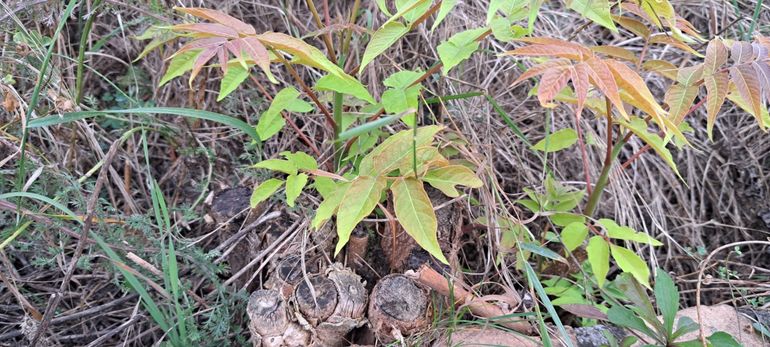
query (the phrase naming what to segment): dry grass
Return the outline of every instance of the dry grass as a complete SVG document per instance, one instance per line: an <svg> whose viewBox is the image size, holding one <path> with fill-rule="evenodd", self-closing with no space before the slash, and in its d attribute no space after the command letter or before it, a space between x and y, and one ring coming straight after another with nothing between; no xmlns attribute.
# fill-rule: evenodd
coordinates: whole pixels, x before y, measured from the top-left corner
<svg viewBox="0 0 770 347"><path fill-rule="evenodd" d="M148 119L135 116L121 122L83 121L32 131L27 154L31 168L25 183L31 191L60 200L83 215L97 176L92 170L130 126L146 125L149 158L145 158L140 132L129 136L110 165L94 229L124 254L130 252L151 264L159 264L158 232L150 219L152 208L147 180L154 176L169 205L172 221L179 230L180 257L196 303L195 318L208 334L219 333L233 344L245 342L244 297L218 291L214 283L227 281L232 273L213 264L217 255L205 254L223 242L203 219L206 196L225 187L250 186L260 179L247 165L285 150L307 150L292 132L286 131L257 149L235 130L213 123L163 115ZM705 133L705 110L692 114L692 147L674 152L684 183L653 153L643 154L626 169L615 168L598 213L665 241L665 247L639 249L647 261L675 273L688 305L694 304L698 269L704 267L713 278L702 294L704 303L728 302L743 307L749 299L768 298L767 288L757 284L770 276L770 259L767 246L751 245L718 253L707 264L701 261L716 247L734 242L768 239L770 222L770 142L750 116L725 105L711 143ZM220 9L255 26L258 31L288 32L300 37L317 29L310 22L304 1L159 1L154 5L109 1L96 20L90 41L102 47L88 55L84 104L97 109L128 106L111 84L127 92L141 104L195 108L237 116L253 125L266 103L250 81L222 103L215 103L219 74L213 71L190 88L182 78L156 89L164 68L164 52L131 64L145 44L130 38L158 20L180 19L169 9L173 6L204 6ZM499 184L480 193L481 208L464 206L466 222L490 211L524 220L530 217L514 204L525 187L539 187L549 169L560 180L580 189L585 187L580 152L576 149L559 152L544 163L509 129L483 97L450 102L438 117L470 142L467 155L484 169L487 181ZM29 203L24 206L38 216L30 230L0 252L0 345L14 345L26 341L20 324L32 324L45 311L48 298L58 288L75 249L79 230ZM65 345L85 345L104 335L105 345L148 345L162 336L98 248L87 247L46 337ZM532 85L509 86L522 70L514 59L496 56L510 46L486 42L479 53L445 78L427 80L427 89L436 96L480 91L494 97L532 143L544 137L547 117L552 130L575 126L571 110L562 106L546 112L527 92ZM40 51L25 52L11 41L16 28L8 12L12 8L21 23L50 36L64 6L59 2L13 1L3 3L1 76L13 75L16 84L2 83L3 94L17 101L18 108L0 111L0 192L12 192L18 158L20 121L38 74L27 58L41 55ZM383 77L402 69L426 69L439 59L434 47L453 33L484 23L486 0L463 0L435 34L423 27L407 36L361 76L374 95L380 95ZM488 294L524 288L520 271L495 265L500 234L494 230L470 237L460 256L473 283L496 283L487 287ZM53 114L74 110L75 62L80 34L74 17L57 42L51 77L45 86L39 111ZM640 51L641 43L585 24L578 15L546 2L538 19L536 36L573 37L584 44L613 44ZM755 3L738 1L739 13L727 2L676 1L677 10L707 36L738 37L739 27L750 19ZM306 227L316 199L307 196L299 208L286 211L270 227L284 228L293 251L313 246ZM327 130L319 113L296 120L309 137L320 140ZM588 148L590 177L598 177L605 150L602 140ZM649 51L649 55L681 65L691 57L667 46ZM605 123L588 115L580 121L589 138L604 139ZM15 200L0 205L0 229L7 233L15 223ZM373 2L364 1L364 7L373 17L363 16L359 24L374 28L384 21ZM332 21L345 17L353 1L329 1ZM769 33L770 11L765 3L756 30ZM651 74L646 81L660 97L667 82ZM284 70L275 69L281 85L269 86L273 95L280 86L294 84ZM633 141L620 155L624 162L644 145ZM265 268L278 253L269 251L254 267ZM154 279L147 267L135 262L128 265ZM264 211L282 211L282 204L272 201ZM538 236L545 226L533 222L529 229ZM307 81L319 77L315 71L302 70ZM358 56L363 53L363 43L353 41ZM320 48L321 39L306 38ZM327 143L324 158L332 156Z"/></svg>

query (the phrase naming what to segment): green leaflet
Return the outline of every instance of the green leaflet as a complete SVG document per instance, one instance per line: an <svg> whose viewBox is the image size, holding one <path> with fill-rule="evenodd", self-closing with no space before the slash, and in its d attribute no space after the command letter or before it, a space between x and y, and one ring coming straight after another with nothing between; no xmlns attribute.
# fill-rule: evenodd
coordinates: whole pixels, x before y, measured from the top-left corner
<svg viewBox="0 0 770 347"><path fill-rule="evenodd" d="M619 226L615 221L608 219L601 219L597 222L608 231L607 235L609 238L625 240L638 242L648 244L654 246L659 246L663 245L662 243L645 233L638 232L627 226Z"/></svg>
<svg viewBox="0 0 770 347"><path fill-rule="evenodd" d="M634 252L626 248L614 245L610 245L612 256L623 271L629 273L640 283L650 289L649 280L649 270L646 263Z"/></svg>
<svg viewBox="0 0 770 347"><path fill-rule="evenodd" d="M536 143L532 148L541 151L549 153L559 151L570 147L577 142L577 132L570 128L566 128L554 132L545 138Z"/></svg>
<svg viewBox="0 0 770 347"><path fill-rule="evenodd" d="M397 10L395 14L388 19L385 24L392 22L402 17L409 23L414 21L427 11L430 7L432 1L426 0L396 0L395 3Z"/></svg>
<svg viewBox="0 0 770 347"><path fill-rule="evenodd" d="M439 246L437 236L437 220L430 199L424 189L423 183L413 177L396 179L391 188L396 216L404 229L421 247L443 263L448 264Z"/></svg>
<svg viewBox="0 0 770 347"><path fill-rule="evenodd" d="M615 32L618 31L612 19L610 11L610 3L606 0L573 0L568 2L569 8L579 13L583 16Z"/></svg>
<svg viewBox="0 0 770 347"><path fill-rule="evenodd" d="M303 173L288 176L286 180L286 202L289 207L294 207L296 198L298 197L307 183L308 179L308 175Z"/></svg>
<svg viewBox="0 0 770 347"><path fill-rule="evenodd" d="M364 157L359 165L359 174L373 176L384 174L395 169L396 165L399 164L404 157L412 155L413 147L412 138L415 131L410 129L401 131L389 137ZM434 125L432 126L426 126L417 128L414 147L420 147L432 142L436 133L443 127Z"/></svg>
<svg viewBox="0 0 770 347"><path fill-rule="evenodd" d="M221 81L220 86L219 94L216 101L221 101L228 95L234 91L249 75L249 68L244 67L239 64L233 64L228 66L227 72L224 75Z"/></svg>
<svg viewBox="0 0 770 347"><path fill-rule="evenodd" d="M409 31L409 28L398 22L391 22L385 24L373 34L364 52L359 69L359 73L363 71L364 69L370 62L389 48L404 35Z"/></svg>
<svg viewBox="0 0 770 347"><path fill-rule="evenodd" d="M298 169L305 170L314 170L318 169L318 166L316 160L305 152L290 152L284 151L279 154L283 156Z"/></svg>
<svg viewBox="0 0 770 347"><path fill-rule="evenodd" d="M320 78L316 83L315 89L321 91L334 91L352 96L370 103L376 103L375 99L370 94L366 88L356 79L344 79L337 76L329 74Z"/></svg>
<svg viewBox="0 0 770 347"><path fill-rule="evenodd" d="M359 176L351 182L345 193L339 206L337 217L337 227L338 241L335 251L335 257L347 243L354 228L357 224L373 211L381 196L386 186L386 179L382 177Z"/></svg>
<svg viewBox="0 0 770 347"><path fill-rule="evenodd" d="M297 175L297 168L295 164L290 161L286 160L278 159L267 159L252 166L255 168L261 168L285 173L289 175Z"/></svg>
<svg viewBox="0 0 770 347"><path fill-rule="evenodd" d="M656 273L654 291L657 306L660 310L663 317L663 321L667 332L673 332L673 328L676 314L679 308L679 294L678 289L670 276L663 269L657 268Z"/></svg>
<svg viewBox="0 0 770 347"><path fill-rule="evenodd" d="M567 249L571 252L578 248L584 241L588 234L588 227L584 223L578 222L574 222L567 225L561 232L561 236L562 242Z"/></svg>
<svg viewBox="0 0 770 347"><path fill-rule="evenodd" d="M320 179L325 177L316 177L316 188L320 193L319 187L323 186L330 190L324 195L324 199L316 210L316 214L311 222L312 227L317 230L322 226L324 222L330 219L336 212L346 193L350 183L346 182L342 182L336 183L330 180L329 181L329 187L324 184L319 186L319 182L327 182Z"/></svg>
<svg viewBox="0 0 770 347"><path fill-rule="evenodd" d="M442 69L442 74L445 75L454 67L464 60L470 57L479 47L479 43L477 40L482 34L488 30L487 28L477 28L458 33L454 35L437 47L437 51L440 59L443 64Z"/></svg>
<svg viewBox="0 0 770 347"><path fill-rule="evenodd" d="M589 263L590 264L598 283L599 287L602 287L605 282L607 274L609 271L609 244L604 239L599 236L594 236L589 239L588 245L586 249L588 257Z"/></svg>
<svg viewBox="0 0 770 347"><path fill-rule="evenodd" d="M429 170L422 179L435 188L440 190L446 195L450 197L458 197L459 193L455 188L456 184L473 188L480 188L484 183L477 177L473 171L466 167L461 165L450 165Z"/></svg>
<svg viewBox="0 0 770 347"><path fill-rule="evenodd" d="M405 70L393 74L383 81L384 85L390 87L381 96L383 106L388 114L400 114L411 109L417 110L418 105L419 93L422 88L422 84L410 85L422 77L422 72L418 71L413 71ZM416 126L414 112L402 117L403 121L411 127Z"/></svg>
<svg viewBox="0 0 770 347"><path fill-rule="evenodd" d="M195 60L203 51L202 49L193 49L179 54L174 55L164 75L161 79L158 87L162 86L171 80L182 75L188 71L192 70Z"/></svg>
<svg viewBox="0 0 770 347"><path fill-rule="evenodd" d="M300 94L294 87L287 87L278 92L275 96L268 110L264 111L259 119L256 130L261 140L264 141L273 136L281 130L285 124L285 122L280 113L285 110L292 112L307 112L312 110L313 108L310 104L298 98Z"/></svg>
<svg viewBox="0 0 770 347"><path fill-rule="evenodd" d="M432 33L440 24L456 5L458 0L444 0L441 4L438 13L435 17L434 22L431 28Z"/></svg>
<svg viewBox="0 0 770 347"><path fill-rule="evenodd" d="M254 208L260 203L266 200L276 192L284 182L283 180L273 178L263 182L255 188L252 195L250 199L250 207Z"/></svg>
<svg viewBox="0 0 770 347"><path fill-rule="evenodd" d="M491 30L493 35L497 40L505 42L509 42L516 39L527 35L528 30L519 25L513 25L510 18L497 15L495 15L489 24Z"/></svg>

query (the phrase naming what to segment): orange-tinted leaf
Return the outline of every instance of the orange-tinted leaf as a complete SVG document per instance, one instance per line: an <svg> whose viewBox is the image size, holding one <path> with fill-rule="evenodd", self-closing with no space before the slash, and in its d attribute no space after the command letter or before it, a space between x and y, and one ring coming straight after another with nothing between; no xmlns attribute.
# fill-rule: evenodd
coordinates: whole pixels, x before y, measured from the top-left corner
<svg viewBox="0 0 770 347"><path fill-rule="evenodd" d="M562 66L566 66L570 65L570 61L566 59L554 59L538 65L532 67L527 70L518 77L512 84L512 86L516 85L527 79L538 76L544 73L548 70L553 68L557 68Z"/></svg>
<svg viewBox="0 0 770 347"><path fill-rule="evenodd" d="M181 24L172 26L172 30L177 31L182 31L194 33L196 37L215 37L238 38L238 33L234 29L220 24L208 23L195 23L191 24Z"/></svg>
<svg viewBox="0 0 770 347"><path fill-rule="evenodd" d="M632 69L620 62L612 60L605 61L614 74L618 86L624 90L636 101L637 107L651 116L659 125L663 126L662 119L665 113L660 105L656 102L654 97L647 87L643 79Z"/></svg>
<svg viewBox="0 0 770 347"><path fill-rule="evenodd" d="M747 102L752 114L756 117L761 118L763 107L761 95L759 79L752 67L748 65L738 65L730 68L730 77L740 96Z"/></svg>
<svg viewBox="0 0 770 347"><path fill-rule="evenodd" d="M677 83L672 86L666 93L665 98L665 102L669 107L669 113L671 118L675 124L680 124L685 115L692 105L695 99L698 94L699 88L698 86L689 86Z"/></svg>
<svg viewBox="0 0 770 347"><path fill-rule="evenodd" d="M663 76L667 78L672 80L676 80L679 69L675 66L669 62L661 60L650 60L643 63L642 67L646 70L658 73Z"/></svg>
<svg viewBox="0 0 770 347"><path fill-rule="evenodd" d="M691 66L682 68L678 70L676 81L686 86L690 86L694 85L702 78L704 69L704 64L699 64Z"/></svg>
<svg viewBox="0 0 770 347"><path fill-rule="evenodd" d="M554 45L528 45L503 53L503 55L530 56L549 56L565 58L575 60L582 60L583 56L579 50L576 50L570 47Z"/></svg>
<svg viewBox="0 0 770 347"><path fill-rule="evenodd" d="M684 51L692 54L699 57L703 57L704 56L686 44L671 37L665 34L659 34L661 35L656 35L651 38L649 42L657 44L663 44L672 46Z"/></svg>
<svg viewBox="0 0 770 347"><path fill-rule="evenodd" d="M604 61L598 58L594 57L585 61L587 69L587 71L593 83L611 102L625 119L629 117L625 110L618 89L618 87L612 72Z"/></svg>
<svg viewBox="0 0 770 347"><path fill-rule="evenodd" d="M517 41L540 45L552 45L559 46L568 47L575 50L580 52L583 56L588 57L592 55L589 49L579 44L559 39L546 37L524 37L516 40Z"/></svg>
<svg viewBox="0 0 770 347"><path fill-rule="evenodd" d="M231 28L240 34L247 35L252 35L256 34L254 27L243 22L227 14L214 10L203 8L185 8L175 7L174 9L196 17L201 18L218 23Z"/></svg>
<svg viewBox="0 0 770 347"><path fill-rule="evenodd" d="M570 70L566 67L558 67L547 70L543 75L538 86L538 99L543 107L552 107L553 105L551 102L557 93L563 89L566 85L570 76Z"/></svg>
<svg viewBox="0 0 770 347"><path fill-rule="evenodd" d="M608 56L625 60L631 62L636 62L638 59L634 53L626 49L620 47L612 46L592 46L591 50L595 52L601 53Z"/></svg>
<svg viewBox="0 0 770 347"><path fill-rule="evenodd" d="M651 34L650 29L643 23L635 19L623 16L612 16L613 20L618 24L624 28L630 31L636 35L646 40Z"/></svg>
<svg viewBox="0 0 770 347"><path fill-rule="evenodd" d="M721 107L723 105L728 92L729 76L726 71L724 71L704 76L704 82L707 92L707 99L706 103L707 109L707 132L710 138L712 138L712 133L716 118Z"/></svg>
<svg viewBox="0 0 770 347"><path fill-rule="evenodd" d="M707 75L713 74L715 72L723 65L727 62L728 56L728 52L727 48L719 38L710 41L707 47L705 59L704 64L704 73Z"/></svg>

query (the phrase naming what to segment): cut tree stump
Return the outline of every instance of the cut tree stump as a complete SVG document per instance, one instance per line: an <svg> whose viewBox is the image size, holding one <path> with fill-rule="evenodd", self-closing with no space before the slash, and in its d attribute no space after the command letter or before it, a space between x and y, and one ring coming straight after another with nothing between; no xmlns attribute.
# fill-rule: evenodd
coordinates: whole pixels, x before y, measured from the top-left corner
<svg viewBox="0 0 770 347"><path fill-rule="evenodd" d="M303 280L302 260L300 255L292 254L285 257L279 261L268 281L265 285L266 288L278 290L282 294L284 299L290 298L293 294L297 285ZM305 272L314 273L318 270L314 262L305 262L307 268Z"/></svg>
<svg viewBox="0 0 770 347"><path fill-rule="evenodd" d="M337 292L334 282L324 276L314 276L307 281L303 280L297 286L294 298L300 311L304 317L311 325L316 326L322 321L328 318L334 311L337 305Z"/></svg>
<svg viewBox="0 0 770 347"><path fill-rule="evenodd" d="M332 314L327 319L316 326L316 339L313 345L334 347L350 345L350 341L346 341L346 338L353 329L363 326L367 321L364 316L367 302L367 293L364 284L359 276L349 269L343 267L340 263L332 265L327 271L327 277L333 284L337 295L336 302L336 306Z"/></svg>
<svg viewBox="0 0 770 347"><path fill-rule="evenodd" d="M250 319L249 329L252 335L252 342L254 347L277 347L286 346L291 347L308 346L310 337L308 332L304 330L297 324L290 320L286 303L279 292L274 290L257 290L251 294L247 308L247 313Z"/></svg>
<svg viewBox="0 0 770 347"><path fill-rule="evenodd" d="M383 341L390 341L426 329L429 325L432 313L430 307L429 292L404 275L392 274L382 278L376 285L371 293L368 312L371 325L378 338Z"/></svg>

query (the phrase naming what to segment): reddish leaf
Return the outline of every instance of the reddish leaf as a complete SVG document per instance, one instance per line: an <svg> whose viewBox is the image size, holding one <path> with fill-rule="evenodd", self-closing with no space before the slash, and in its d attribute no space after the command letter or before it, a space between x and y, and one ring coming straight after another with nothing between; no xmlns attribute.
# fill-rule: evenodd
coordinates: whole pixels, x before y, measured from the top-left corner
<svg viewBox="0 0 770 347"><path fill-rule="evenodd" d="M185 31L195 33L197 33L196 37L215 37L238 38L238 33L234 29L220 24L208 23L194 23L192 24L181 24L172 26L172 30L177 31Z"/></svg>
<svg viewBox="0 0 770 347"><path fill-rule="evenodd" d="M243 22L227 14L214 10L203 8L187 8L173 7L177 10L193 16L215 22L231 28L240 34L247 35L255 35L256 33L254 27Z"/></svg>
<svg viewBox="0 0 770 347"><path fill-rule="evenodd" d="M624 108L614 76L605 62L596 57L586 60L587 71L593 83L611 102L616 107L623 117L628 118L628 115Z"/></svg>
<svg viewBox="0 0 770 347"><path fill-rule="evenodd" d="M589 75L584 62L571 68L570 69L572 84L574 88L577 103L576 115L578 120L581 118L582 111L588 94L588 90L590 86Z"/></svg>
<svg viewBox="0 0 770 347"><path fill-rule="evenodd" d="M550 69L570 65L570 61L566 59L554 59L546 62L532 67L527 70L518 77L512 84L513 87L518 84L527 79L541 75Z"/></svg>
<svg viewBox="0 0 770 347"><path fill-rule="evenodd" d="M560 91L566 86L570 75L570 71L568 67L558 67L547 70L543 75L538 86L538 99L543 107L551 107L552 105L550 102L555 96Z"/></svg>
<svg viewBox="0 0 770 347"><path fill-rule="evenodd" d="M739 65L730 68L730 77L740 96L747 102L752 114L761 119L763 107L760 91L760 85L758 77L752 67L747 65Z"/></svg>
<svg viewBox="0 0 770 347"><path fill-rule="evenodd" d="M212 58L217 54L218 48L208 48L203 51L196 59L193 66L189 80L189 84L192 88L192 82L204 65Z"/></svg>
<svg viewBox="0 0 770 347"><path fill-rule="evenodd" d="M214 46L220 46L226 43L228 39L221 37L208 37L192 41L182 46L175 54L179 54L193 49L204 48L208 48Z"/></svg>
<svg viewBox="0 0 770 347"><path fill-rule="evenodd" d="M516 40L516 41L539 45L550 45L568 47L577 51L581 52L581 54L587 57L592 55L591 50L579 44L574 43L567 41L559 39L546 37L524 37Z"/></svg>

